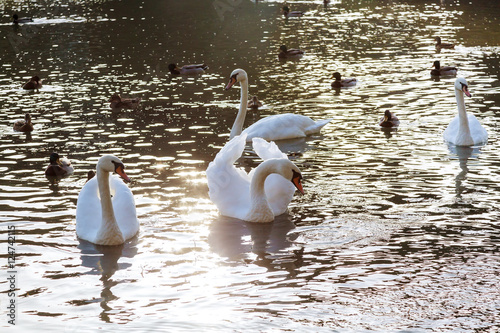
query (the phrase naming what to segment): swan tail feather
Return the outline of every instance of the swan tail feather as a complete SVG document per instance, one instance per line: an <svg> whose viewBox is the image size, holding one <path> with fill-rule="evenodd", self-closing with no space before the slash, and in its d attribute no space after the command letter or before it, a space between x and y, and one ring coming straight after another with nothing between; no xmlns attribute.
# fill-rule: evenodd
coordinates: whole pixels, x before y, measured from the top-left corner
<svg viewBox="0 0 500 333"><path fill-rule="evenodd" d="M309 135L315 133L320 132L321 129L332 120L334 119L332 118L328 119L322 120L317 121L312 125L306 128L305 131L306 135Z"/></svg>

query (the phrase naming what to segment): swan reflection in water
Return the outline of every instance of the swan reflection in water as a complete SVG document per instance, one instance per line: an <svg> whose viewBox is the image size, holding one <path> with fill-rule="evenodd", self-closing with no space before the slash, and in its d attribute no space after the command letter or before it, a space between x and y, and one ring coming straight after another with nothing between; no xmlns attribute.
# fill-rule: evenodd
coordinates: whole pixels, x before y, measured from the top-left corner
<svg viewBox="0 0 500 333"><path fill-rule="evenodd" d="M260 265L270 268L275 261L270 254L277 255L280 251L283 257L296 259L297 255L302 253L303 249L297 251L295 248L295 240L299 235L291 232L295 227L290 215L286 213L275 217L274 222L268 223L256 223L248 222L233 218L220 216L212 223L208 240L211 250L222 257L226 257L232 260L246 260L248 252L256 254Z"/></svg>
<svg viewBox="0 0 500 333"><path fill-rule="evenodd" d="M463 193L466 189L462 182L466 180L468 171L469 171L468 164L468 160L472 158L476 159L481 152L480 150L482 146L457 146L452 144L448 144L448 148L451 154L452 154L451 158L458 158L459 164L461 170L455 178L456 197L461 198Z"/></svg>
<svg viewBox="0 0 500 333"><path fill-rule="evenodd" d="M111 322L107 312L113 309L107 304L117 298L112 292L112 288L122 281L111 279L116 271L129 268L132 264L124 262L119 263L120 258L133 258L138 252L137 246L138 240L137 236L123 244L114 246L109 246L97 245L84 240L79 239L80 243L77 248L81 251L81 256L82 266L92 269L85 274L94 275L101 275L100 279L103 283L103 287L99 298L96 297L100 304L102 311L98 314L101 320L105 322Z"/></svg>

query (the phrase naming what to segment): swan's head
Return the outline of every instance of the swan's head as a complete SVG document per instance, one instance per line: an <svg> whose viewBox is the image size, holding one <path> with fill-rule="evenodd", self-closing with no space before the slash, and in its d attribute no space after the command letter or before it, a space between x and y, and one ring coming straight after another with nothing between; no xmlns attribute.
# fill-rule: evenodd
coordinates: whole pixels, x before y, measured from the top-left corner
<svg viewBox="0 0 500 333"><path fill-rule="evenodd" d="M468 86L467 81L463 78L457 78L456 82L455 83L455 89L465 94L466 96L471 97L471 95L468 90Z"/></svg>
<svg viewBox="0 0 500 333"><path fill-rule="evenodd" d="M62 165L61 160L60 162L60 157L57 152L56 154L55 152L50 155L49 160L51 165Z"/></svg>
<svg viewBox="0 0 500 333"><path fill-rule="evenodd" d="M225 90L229 90L233 85L239 82L246 81L247 79L247 73L242 69L235 69L231 74L229 83L227 85L225 88Z"/></svg>
<svg viewBox="0 0 500 333"><path fill-rule="evenodd" d="M294 163L289 160L285 158L279 159L270 159L263 163L269 162L273 164L277 173L284 177L286 179L290 180L301 194L305 194L302 185L302 176L300 171Z"/></svg>
<svg viewBox="0 0 500 333"><path fill-rule="evenodd" d="M340 81L341 79L341 74L339 72L335 72L334 74L333 72L333 76L336 80Z"/></svg>
<svg viewBox="0 0 500 333"><path fill-rule="evenodd" d="M125 181L130 182L130 178L125 174L124 169L124 164L116 156L110 155L103 155L99 160L97 164L97 170L100 170L108 172L115 172L122 177Z"/></svg>
<svg viewBox="0 0 500 333"><path fill-rule="evenodd" d="M433 66L434 64L435 69L438 69L439 71L440 67L440 61L434 61Z"/></svg>
<svg viewBox="0 0 500 333"><path fill-rule="evenodd" d="M441 38L439 37L435 37L435 41L439 44L441 43Z"/></svg>

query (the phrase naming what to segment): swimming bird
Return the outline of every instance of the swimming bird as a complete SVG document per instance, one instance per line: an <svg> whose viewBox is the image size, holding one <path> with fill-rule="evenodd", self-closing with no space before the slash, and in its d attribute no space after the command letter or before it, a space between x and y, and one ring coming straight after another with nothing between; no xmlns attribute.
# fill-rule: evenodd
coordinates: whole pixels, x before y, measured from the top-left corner
<svg viewBox="0 0 500 333"><path fill-rule="evenodd" d="M282 59L289 58L298 58L303 56L304 52L303 50L297 49L291 48L293 49L286 49L288 48L284 45L281 45L280 48L280 52L278 55L278 57Z"/></svg>
<svg viewBox="0 0 500 333"><path fill-rule="evenodd" d="M458 70L457 69L456 67L446 66L441 67L439 61L434 61L434 67L436 67L432 70L431 71L431 75L434 76L454 75L456 75Z"/></svg>
<svg viewBox="0 0 500 333"><path fill-rule="evenodd" d="M343 79L342 80L341 75L339 72L335 72L333 75L335 79L331 84L332 88L336 88L349 87L355 86L357 83L357 79L353 78L349 78Z"/></svg>
<svg viewBox="0 0 500 333"><path fill-rule="evenodd" d="M289 160L286 155L281 152L274 142L267 142L261 138L253 138L253 147L256 152L264 161L247 174L243 169L234 167L234 163L243 153L247 138L245 132L229 141L219 152L206 170L210 198L217 207L221 215L252 222L272 222L275 216L285 213L296 189L303 193L301 172L294 163Z"/></svg>
<svg viewBox="0 0 500 333"><path fill-rule="evenodd" d="M206 69L208 69L208 66L204 64L185 65L180 68L175 64L173 63L168 65L169 70L171 74L178 75L192 75L203 74Z"/></svg>
<svg viewBox="0 0 500 333"><path fill-rule="evenodd" d="M13 127L14 132L15 131L24 132L29 132L33 131L33 125L31 121L31 117L29 113L26 113L24 119L21 119L15 120Z"/></svg>
<svg viewBox="0 0 500 333"><path fill-rule="evenodd" d="M12 19L14 24L24 23L33 22L33 19L31 17L27 17L19 18L17 14L13 14Z"/></svg>
<svg viewBox="0 0 500 333"><path fill-rule="evenodd" d="M300 11L290 11L289 7L285 5L285 6L282 7L282 11L285 18L292 17L302 17L304 14L304 12Z"/></svg>
<svg viewBox="0 0 500 333"><path fill-rule="evenodd" d="M233 125L230 135L230 139L243 133L247 133L246 138L249 142L253 137L259 137L268 140L279 140L303 137L319 132L332 119L328 119L315 121L308 117L303 115L288 113L269 116L261 119L247 128L243 131L243 126L247 111L248 95L248 77L246 72L242 69L235 69L231 74L229 82L225 89L228 90L235 84L239 82L241 86L239 111Z"/></svg>
<svg viewBox="0 0 500 333"><path fill-rule="evenodd" d="M39 89L42 87L42 80L37 76L33 76L31 79L24 84L23 84L22 88L26 90L30 90Z"/></svg>
<svg viewBox="0 0 500 333"><path fill-rule="evenodd" d="M440 37L435 37L435 41L437 42L435 46L437 47L435 48L443 48L448 49L452 49L456 46L454 44L444 43L443 44Z"/></svg>
<svg viewBox="0 0 500 333"><path fill-rule="evenodd" d="M400 122L398 118L395 114L388 110L386 110L383 117L380 120L379 125L382 127L395 127L399 126Z"/></svg>
<svg viewBox="0 0 500 333"><path fill-rule="evenodd" d="M69 175L73 173L74 169L70 161L66 158L60 158L59 154L55 152L51 154L49 159L50 163L47 167L45 171L45 177L63 177Z"/></svg>
<svg viewBox="0 0 500 333"><path fill-rule="evenodd" d="M120 94L114 93L116 94L113 94L109 101L110 103L110 107L114 109L121 108L134 108L138 107L139 104L141 99L139 98L130 98L132 99L126 98L121 98Z"/></svg>
<svg viewBox="0 0 500 333"><path fill-rule="evenodd" d="M488 139L488 135L486 129L484 128L473 114L467 114L465 106L464 95L471 97L468 87L467 81L463 78L457 78L455 82L455 94L458 110L458 114L450 123L443 134L445 140L458 146L468 146L486 143Z"/></svg>
<svg viewBox="0 0 500 333"><path fill-rule="evenodd" d="M95 244L104 245L118 245L122 244L127 240L135 236L139 230L139 222L137 218L136 209L133 194L127 185L118 177L112 175L112 173L116 173L122 177L126 182L131 181L124 171L124 165L116 156L110 155L104 155L98 161L96 168L97 172L96 177L91 178L83 187L80 192L77 200L76 215L76 232L78 237Z"/></svg>
<svg viewBox="0 0 500 333"><path fill-rule="evenodd" d="M248 102L247 105L248 108L259 109L257 108L262 107L263 104L258 100L257 96L254 95Z"/></svg>
<svg viewBox="0 0 500 333"><path fill-rule="evenodd" d="M89 170L87 174L87 178L86 183L94 177L95 177L96 173L92 170Z"/></svg>

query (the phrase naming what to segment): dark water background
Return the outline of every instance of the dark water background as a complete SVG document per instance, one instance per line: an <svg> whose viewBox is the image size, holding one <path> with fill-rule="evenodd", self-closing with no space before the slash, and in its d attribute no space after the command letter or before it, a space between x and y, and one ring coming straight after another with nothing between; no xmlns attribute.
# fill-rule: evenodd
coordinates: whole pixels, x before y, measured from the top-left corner
<svg viewBox="0 0 500 333"><path fill-rule="evenodd" d="M25 331L89 332L121 330L171 332L428 332L497 332L500 328L499 246L500 170L497 126L500 119L500 7L497 1L332 1L326 8L321 1L288 1L293 10L306 10L305 17L285 20L280 12L281 1L111 1L61 1L57 3L9 1L1 2L0 79L0 219L2 270L7 269L7 225L15 225L18 278L17 327ZM204 170L226 141L238 108L239 89L222 90L234 68L244 68L249 74L250 94L258 95L265 107L248 115L246 126L267 115L293 111L315 119L334 118L319 136L279 143L303 172L306 196L295 196L288 215L281 216L272 224L257 225L220 217L208 197ZM116 154L125 163L141 222L140 235L120 248L105 248L78 241L75 235L75 210L78 193L98 158L104 153ZM453 83L456 77L430 78L432 61L459 67L459 76L467 78L472 97L466 100L467 109L479 118L491 137L483 147L463 148L450 147L442 141L443 130L456 113ZM52 150L71 159L75 174L52 185L43 175ZM197 78L171 77L166 67L171 63L208 63L209 71ZM107 101L114 92L143 98L139 109L112 112ZM398 131L382 131L376 124L386 108L396 113L402 121ZM360 81L356 88L335 91L330 87L334 70ZM277 55L281 43L307 51L300 61L279 62ZM29 135L13 132L11 123L30 111L36 129ZM9 327L5 314L8 286L5 273L0 280L0 327ZM20 85L35 73L45 80L39 93L20 90ZM16 27L8 21L13 12L36 17L33 23ZM434 36L457 45L454 50L435 51ZM260 162L249 148L240 164L250 169Z"/></svg>

